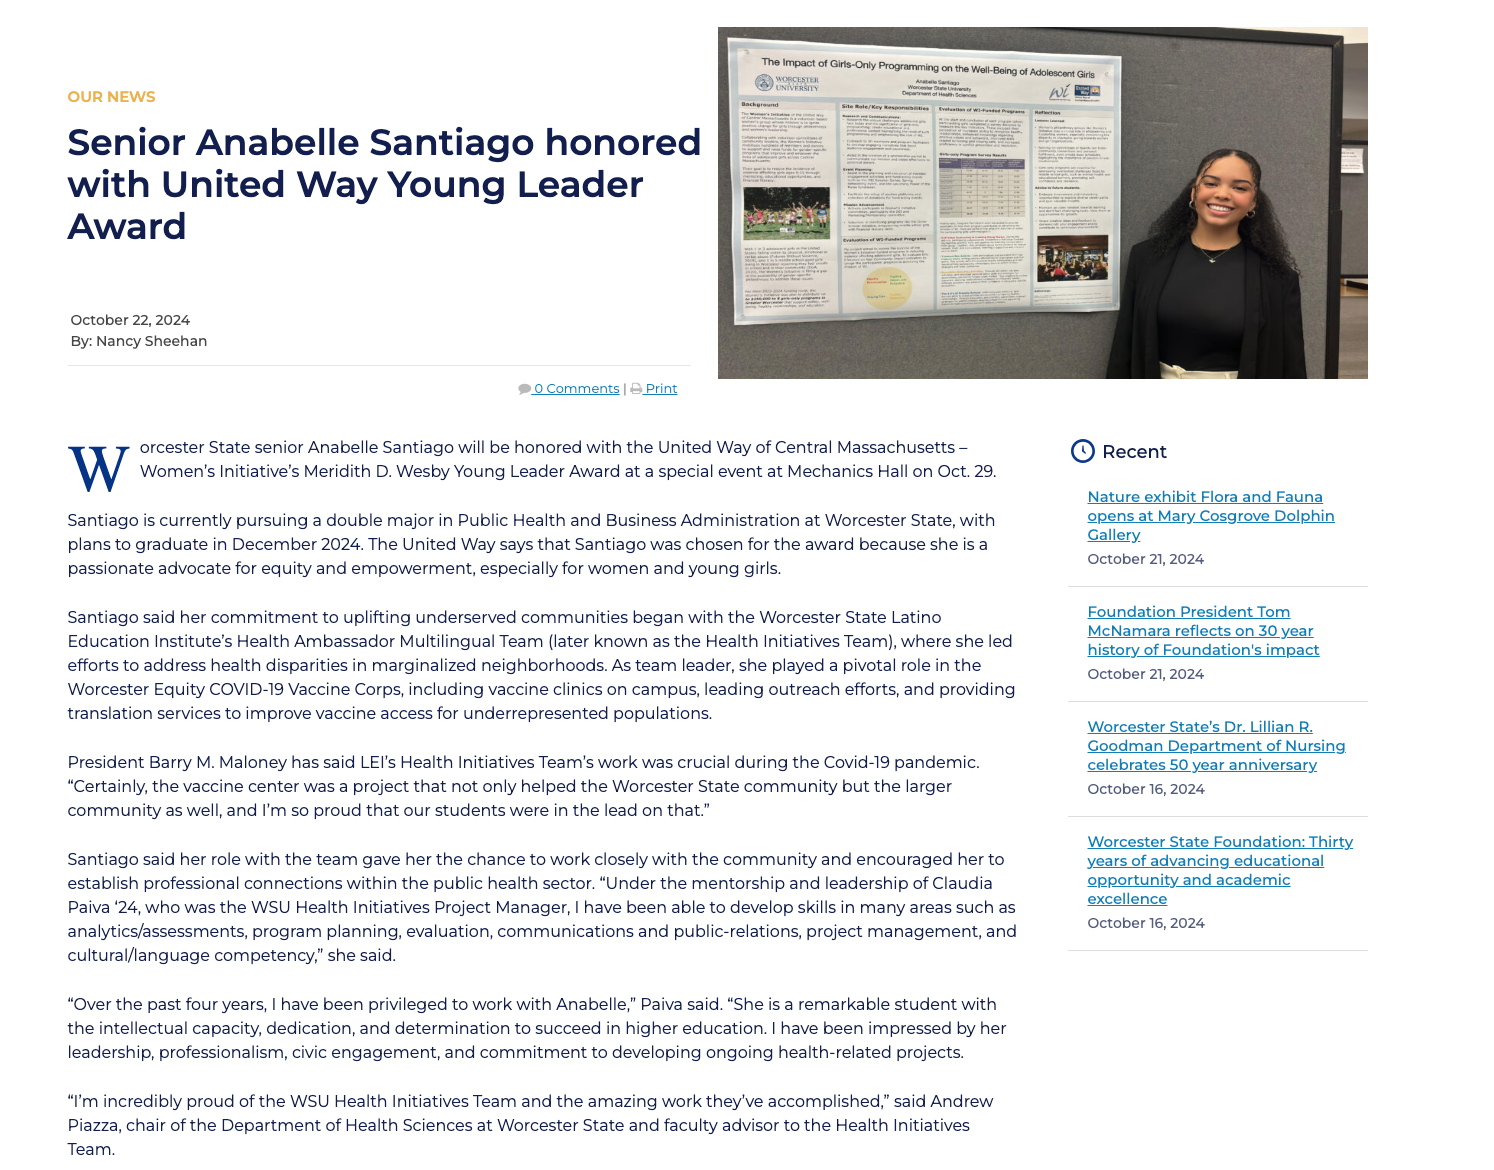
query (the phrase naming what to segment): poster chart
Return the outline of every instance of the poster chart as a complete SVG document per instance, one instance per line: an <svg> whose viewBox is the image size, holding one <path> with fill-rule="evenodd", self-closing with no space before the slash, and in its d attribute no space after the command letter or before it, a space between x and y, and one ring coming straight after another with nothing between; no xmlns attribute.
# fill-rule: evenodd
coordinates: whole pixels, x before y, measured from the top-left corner
<svg viewBox="0 0 1494 1170"><path fill-rule="evenodd" d="M735 324L967 313L1110 310L1119 307L1120 57L902 48L733 39L728 42Z"/></svg>

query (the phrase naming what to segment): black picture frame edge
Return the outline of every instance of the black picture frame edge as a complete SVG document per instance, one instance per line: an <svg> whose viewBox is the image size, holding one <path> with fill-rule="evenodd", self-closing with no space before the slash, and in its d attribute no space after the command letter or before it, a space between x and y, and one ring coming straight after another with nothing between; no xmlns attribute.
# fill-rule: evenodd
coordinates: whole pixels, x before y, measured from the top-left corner
<svg viewBox="0 0 1494 1170"><path fill-rule="evenodd" d="M1368 278L1369 274L1365 272L1340 274L1341 282L1348 283L1357 280L1363 280ZM1355 146L1362 146L1367 147L1369 144L1367 139L1349 138L1343 138L1340 145L1344 147ZM1363 178L1367 176L1363 175L1356 176L1350 175L1351 179L1356 177Z"/></svg>

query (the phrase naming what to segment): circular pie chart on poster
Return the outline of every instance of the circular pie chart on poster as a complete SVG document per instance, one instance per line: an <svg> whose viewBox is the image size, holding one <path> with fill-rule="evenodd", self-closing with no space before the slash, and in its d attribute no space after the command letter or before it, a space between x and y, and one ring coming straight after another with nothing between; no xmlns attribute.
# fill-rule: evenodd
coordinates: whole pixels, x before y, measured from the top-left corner
<svg viewBox="0 0 1494 1170"><path fill-rule="evenodd" d="M863 296L872 307L883 310L900 308L907 302L911 294L912 281L907 273L895 267L882 267L870 273L865 279L863 286Z"/></svg>

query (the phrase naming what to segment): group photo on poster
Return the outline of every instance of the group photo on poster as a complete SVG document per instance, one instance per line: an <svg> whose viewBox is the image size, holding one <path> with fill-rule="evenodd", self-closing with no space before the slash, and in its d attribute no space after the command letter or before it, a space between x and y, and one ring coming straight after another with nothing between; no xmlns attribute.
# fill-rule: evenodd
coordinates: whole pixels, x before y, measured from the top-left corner
<svg viewBox="0 0 1494 1170"><path fill-rule="evenodd" d="M1109 278L1109 238L1105 236L1072 237L1068 236L1039 236L1038 241L1038 263L1036 280L1041 283L1071 280L1105 280Z"/></svg>
<svg viewBox="0 0 1494 1170"><path fill-rule="evenodd" d="M829 188L764 187L743 189L743 237L751 240L816 239L829 239Z"/></svg>

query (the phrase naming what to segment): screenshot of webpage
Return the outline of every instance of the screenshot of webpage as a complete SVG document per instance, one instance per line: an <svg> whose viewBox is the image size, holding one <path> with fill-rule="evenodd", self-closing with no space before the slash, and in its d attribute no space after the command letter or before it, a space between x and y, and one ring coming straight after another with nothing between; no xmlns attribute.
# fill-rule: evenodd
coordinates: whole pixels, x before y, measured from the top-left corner
<svg viewBox="0 0 1494 1170"><path fill-rule="evenodd" d="M1059 109L1061 78L1019 89L849 75L816 101L738 78L701 13L595 25L560 13L277 7L235 15L153 4L147 13L31 14L12 78L7 417L7 1147L16 1166L367 1166L1261 1166L1476 1165L1483 965L1470 881L1487 764L1468 745L1486 690L1442 622L1481 609L1487 557L1462 528L1486 412L1448 379L1413 389L1411 356L1373 383L717 379L718 272L755 336L832 341L919 322L843 320L890 296L929 316L1047 305L1060 329L1094 322L1119 292L1120 97ZM852 30L787 30L780 39L857 44Z"/></svg>

